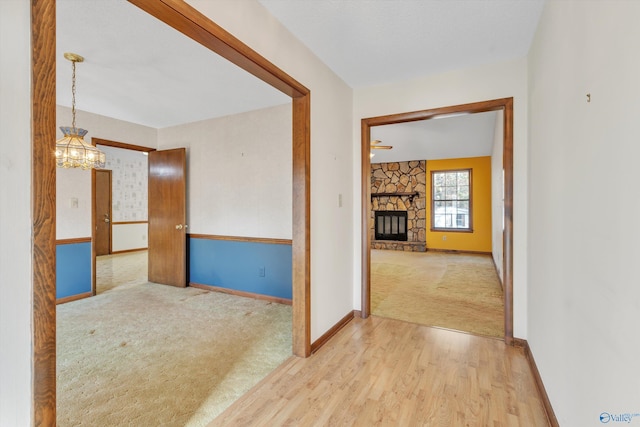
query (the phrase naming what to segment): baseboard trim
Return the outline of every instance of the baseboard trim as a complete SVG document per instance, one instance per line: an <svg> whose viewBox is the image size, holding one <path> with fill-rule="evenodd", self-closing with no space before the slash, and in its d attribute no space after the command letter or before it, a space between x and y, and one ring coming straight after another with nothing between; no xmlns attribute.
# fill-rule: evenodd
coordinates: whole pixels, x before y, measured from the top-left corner
<svg viewBox="0 0 640 427"><path fill-rule="evenodd" d="M224 293L237 296L245 297L277 303L287 305L292 305L292 300L290 299L283 298L260 294L242 291L220 287L190 282L188 286L209 291Z"/></svg>
<svg viewBox="0 0 640 427"><path fill-rule="evenodd" d="M495 257L494 259L493 253L491 253L491 257L494 268L497 274L502 291L504 292L504 285L503 283L501 274L500 274L496 264L495 261Z"/></svg>
<svg viewBox="0 0 640 427"><path fill-rule="evenodd" d="M320 348L341 329L352 320L355 316L357 311L353 310L346 315L340 320L324 334L319 338L311 344L311 353L314 353Z"/></svg>
<svg viewBox="0 0 640 427"><path fill-rule="evenodd" d="M127 253L143 251L145 251L149 249L146 247L142 248L128 249L125 250L113 251L108 255L111 255Z"/></svg>
<svg viewBox="0 0 640 427"><path fill-rule="evenodd" d="M527 340L518 338L513 338L513 345L516 347L523 348L526 358L535 381L539 396L542 401L546 416L551 427L559 427L559 424L545 388L530 347Z"/></svg>
<svg viewBox="0 0 640 427"><path fill-rule="evenodd" d="M492 252L480 251L461 250L451 249L447 249L433 248L427 247L426 251L429 252L438 252L454 254L471 254L488 255L492 255Z"/></svg>
<svg viewBox="0 0 640 427"><path fill-rule="evenodd" d="M93 296L93 292L85 292L87 293L83 293L70 296L57 299L56 300L56 305L74 301L86 298Z"/></svg>
<svg viewBox="0 0 640 427"><path fill-rule="evenodd" d="M520 348L525 349L527 348L528 344L527 340L519 338L514 338L516 337L512 338L512 342L511 344L512 346Z"/></svg>

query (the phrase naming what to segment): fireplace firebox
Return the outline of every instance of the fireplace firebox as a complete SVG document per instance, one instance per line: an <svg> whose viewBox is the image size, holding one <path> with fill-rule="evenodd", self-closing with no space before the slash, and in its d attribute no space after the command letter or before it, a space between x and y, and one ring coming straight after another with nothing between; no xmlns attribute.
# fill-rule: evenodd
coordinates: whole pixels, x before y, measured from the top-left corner
<svg viewBox="0 0 640 427"><path fill-rule="evenodd" d="M375 240L407 241L407 211L375 211Z"/></svg>

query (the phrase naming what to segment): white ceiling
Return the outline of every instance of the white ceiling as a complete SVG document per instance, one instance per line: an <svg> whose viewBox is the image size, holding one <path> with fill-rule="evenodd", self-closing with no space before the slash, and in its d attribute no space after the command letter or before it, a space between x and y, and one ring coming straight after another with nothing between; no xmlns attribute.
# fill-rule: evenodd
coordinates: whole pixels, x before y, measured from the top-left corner
<svg viewBox="0 0 640 427"><path fill-rule="evenodd" d="M57 103L71 106L71 64L63 58L63 52L75 52L85 57L85 62L77 65L77 109L153 127L159 128L258 109L290 102L288 97L241 70L124 0L57 0ZM526 56L545 0L257 0L262 4L325 63L354 88L403 80L408 78ZM457 142L476 138L482 128L492 133L480 139L492 140L495 114L477 116L468 116L373 128L374 137L395 148L384 156L400 154L415 158L402 147L403 141L441 157L444 147L453 148ZM443 128L455 128L448 141L434 142L448 131ZM382 150L376 150L376 161L383 158ZM416 144L408 141L418 140L431 142ZM460 134L466 128L467 138Z"/></svg>
<svg viewBox="0 0 640 427"><path fill-rule="evenodd" d="M376 149L371 151L376 155L371 159L371 163L381 163L411 160L428 160L470 157L491 156L497 111L434 119L405 123L371 127L371 140L380 140L380 145L389 145L394 148L390 150Z"/></svg>
<svg viewBox="0 0 640 427"><path fill-rule="evenodd" d="M393 82L424 75L523 57L527 55L545 0L259 0L272 14L348 84L353 88Z"/></svg>
<svg viewBox="0 0 640 427"><path fill-rule="evenodd" d="M290 102L290 98L215 54L125 0L56 0L57 26L57 90L57 104L71 107L71 63L63 58L63 52L72 52L85 56L85 61L76 65L77 84L76 103L78 109L152 127L159 128L238 113Z"/></svg>

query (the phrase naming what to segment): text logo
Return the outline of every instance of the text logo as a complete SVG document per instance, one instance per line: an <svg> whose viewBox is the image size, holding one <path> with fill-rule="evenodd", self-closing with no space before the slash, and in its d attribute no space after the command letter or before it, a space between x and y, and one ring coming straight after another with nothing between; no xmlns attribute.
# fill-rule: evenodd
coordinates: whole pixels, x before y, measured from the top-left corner
<svg viewBox="0 0 640 427"><path fill-rule="evenodd" d="M602 412L599 416L600 422L604 424L611 423L609 422L614 422L631 423L635 417L640 417L640 413L626 413L612 414L608 412Z"/></svg>

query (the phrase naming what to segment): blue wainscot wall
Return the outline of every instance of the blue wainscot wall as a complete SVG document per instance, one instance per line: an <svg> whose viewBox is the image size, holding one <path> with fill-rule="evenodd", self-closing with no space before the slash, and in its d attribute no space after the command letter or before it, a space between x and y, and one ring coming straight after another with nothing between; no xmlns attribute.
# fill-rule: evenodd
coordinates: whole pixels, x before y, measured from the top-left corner
<svg viewBox="0 0 640 427"><path fill-rule="evenodd" d="M192 283L213 286L285 299L292 299L292 250L291 245L256 242L217 240L202 238L189 238L189 281Z"/></svg>
<svg viewBox="0 0 640 427"><path fill-rule="evenodd" d="M92 292L91 282L92 278L91 269L91 242L82 242L80 243L56 244L56 298L59 299Z"/></svg>

